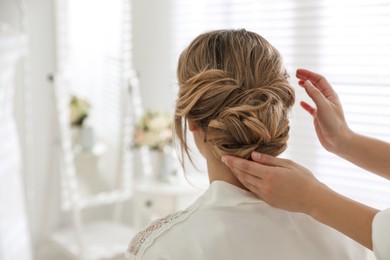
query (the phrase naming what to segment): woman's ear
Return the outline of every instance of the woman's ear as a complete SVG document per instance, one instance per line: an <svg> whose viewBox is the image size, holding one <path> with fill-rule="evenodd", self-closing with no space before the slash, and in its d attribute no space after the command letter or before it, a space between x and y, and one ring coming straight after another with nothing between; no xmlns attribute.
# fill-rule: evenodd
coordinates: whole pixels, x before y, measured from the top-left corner
<svg viewBox="0 0 390 260"><path fill-rule="evenodd" d="M193 120L189 119L188 120L188 129L192 132L196 131L197 129L198 131L198 127L197 125Z"/></svg>

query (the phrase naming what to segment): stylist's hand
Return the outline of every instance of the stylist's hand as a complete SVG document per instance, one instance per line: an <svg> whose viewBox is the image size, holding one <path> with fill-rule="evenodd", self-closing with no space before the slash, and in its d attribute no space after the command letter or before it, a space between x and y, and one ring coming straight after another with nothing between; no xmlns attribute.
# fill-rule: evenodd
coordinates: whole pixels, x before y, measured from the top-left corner
<svg viewBox="0 0 390 260"><path fill-rule="evenodd" d="M252 157L253 161L243 159L231 156L223 156L222 161L228 166L243 185L265 202L272 206L286 210L296 212L302 212L311 215L315 209L318 202L321 201L322 191L326 191L328 188L317 180L308 169L289 160L277 158L267 155L253 152Z"/></svg>
<svg viewBox="0 0 390 260"><path fill-rule="evenodd" d="M299 104L313 116L314 126L318 137L323 147L329 151L337 154L340 150L342 145L352 133L346 122L341 104L337 94L333 89L326 79L322 76L313 72L303 69L298 69L296 72L296 76L299 80L299 85L303 86L310 97L314 102L317 108L315 108L303 101Z"/></svg>

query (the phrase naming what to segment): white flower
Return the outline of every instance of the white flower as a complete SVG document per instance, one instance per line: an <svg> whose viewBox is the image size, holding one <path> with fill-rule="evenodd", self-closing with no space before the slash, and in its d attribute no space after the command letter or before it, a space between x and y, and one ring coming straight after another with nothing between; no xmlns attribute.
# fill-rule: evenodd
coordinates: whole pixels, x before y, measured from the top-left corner
<svg viewBox="0 0 390 260"><path fill-rule="evenodd" d="M172 146L172 118L168 114L160 112L146 112L141 118L136 127L134 134L134 146L137 147L142 146L146 146L154 150L163 150L167 146Z"/></svg>

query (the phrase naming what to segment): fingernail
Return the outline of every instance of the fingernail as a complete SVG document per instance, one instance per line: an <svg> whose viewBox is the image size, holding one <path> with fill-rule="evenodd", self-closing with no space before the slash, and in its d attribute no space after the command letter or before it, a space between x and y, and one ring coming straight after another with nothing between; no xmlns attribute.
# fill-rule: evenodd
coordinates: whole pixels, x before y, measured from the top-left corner
<svg viewBox="0 0 390 260"><path fill-rule="evenodd" d="M256 159L260 159L261 155L261 153L254 151L252 153L252 157Z"/></svg>
<svg viewBox="0 0 390 260"><path fill-rule="evenodd" d="M226 157L222 156L221 159L222 162L226 164L227 164L227 160Z"/></svg>
<svg viewBox="0 0 390 260"><path fill-rule="evenodd" d="M308 80L305 81L303 86L306 88L310 88L313 87L312 83Z"/></svg>

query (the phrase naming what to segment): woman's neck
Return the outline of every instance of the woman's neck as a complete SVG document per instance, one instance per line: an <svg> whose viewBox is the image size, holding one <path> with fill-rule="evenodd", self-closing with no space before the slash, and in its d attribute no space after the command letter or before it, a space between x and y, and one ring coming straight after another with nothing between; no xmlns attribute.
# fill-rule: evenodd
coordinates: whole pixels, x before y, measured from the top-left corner
<svg viewBox="0 0 390 260"><path fill-rule="evenodd" d="M210 183L217 180L224 181L231 184L236 186L242 189L247 190L235 176L234 176L229 168L215 156L211 149L207 149L205 156L206 157L208 174Z"/></svg>

